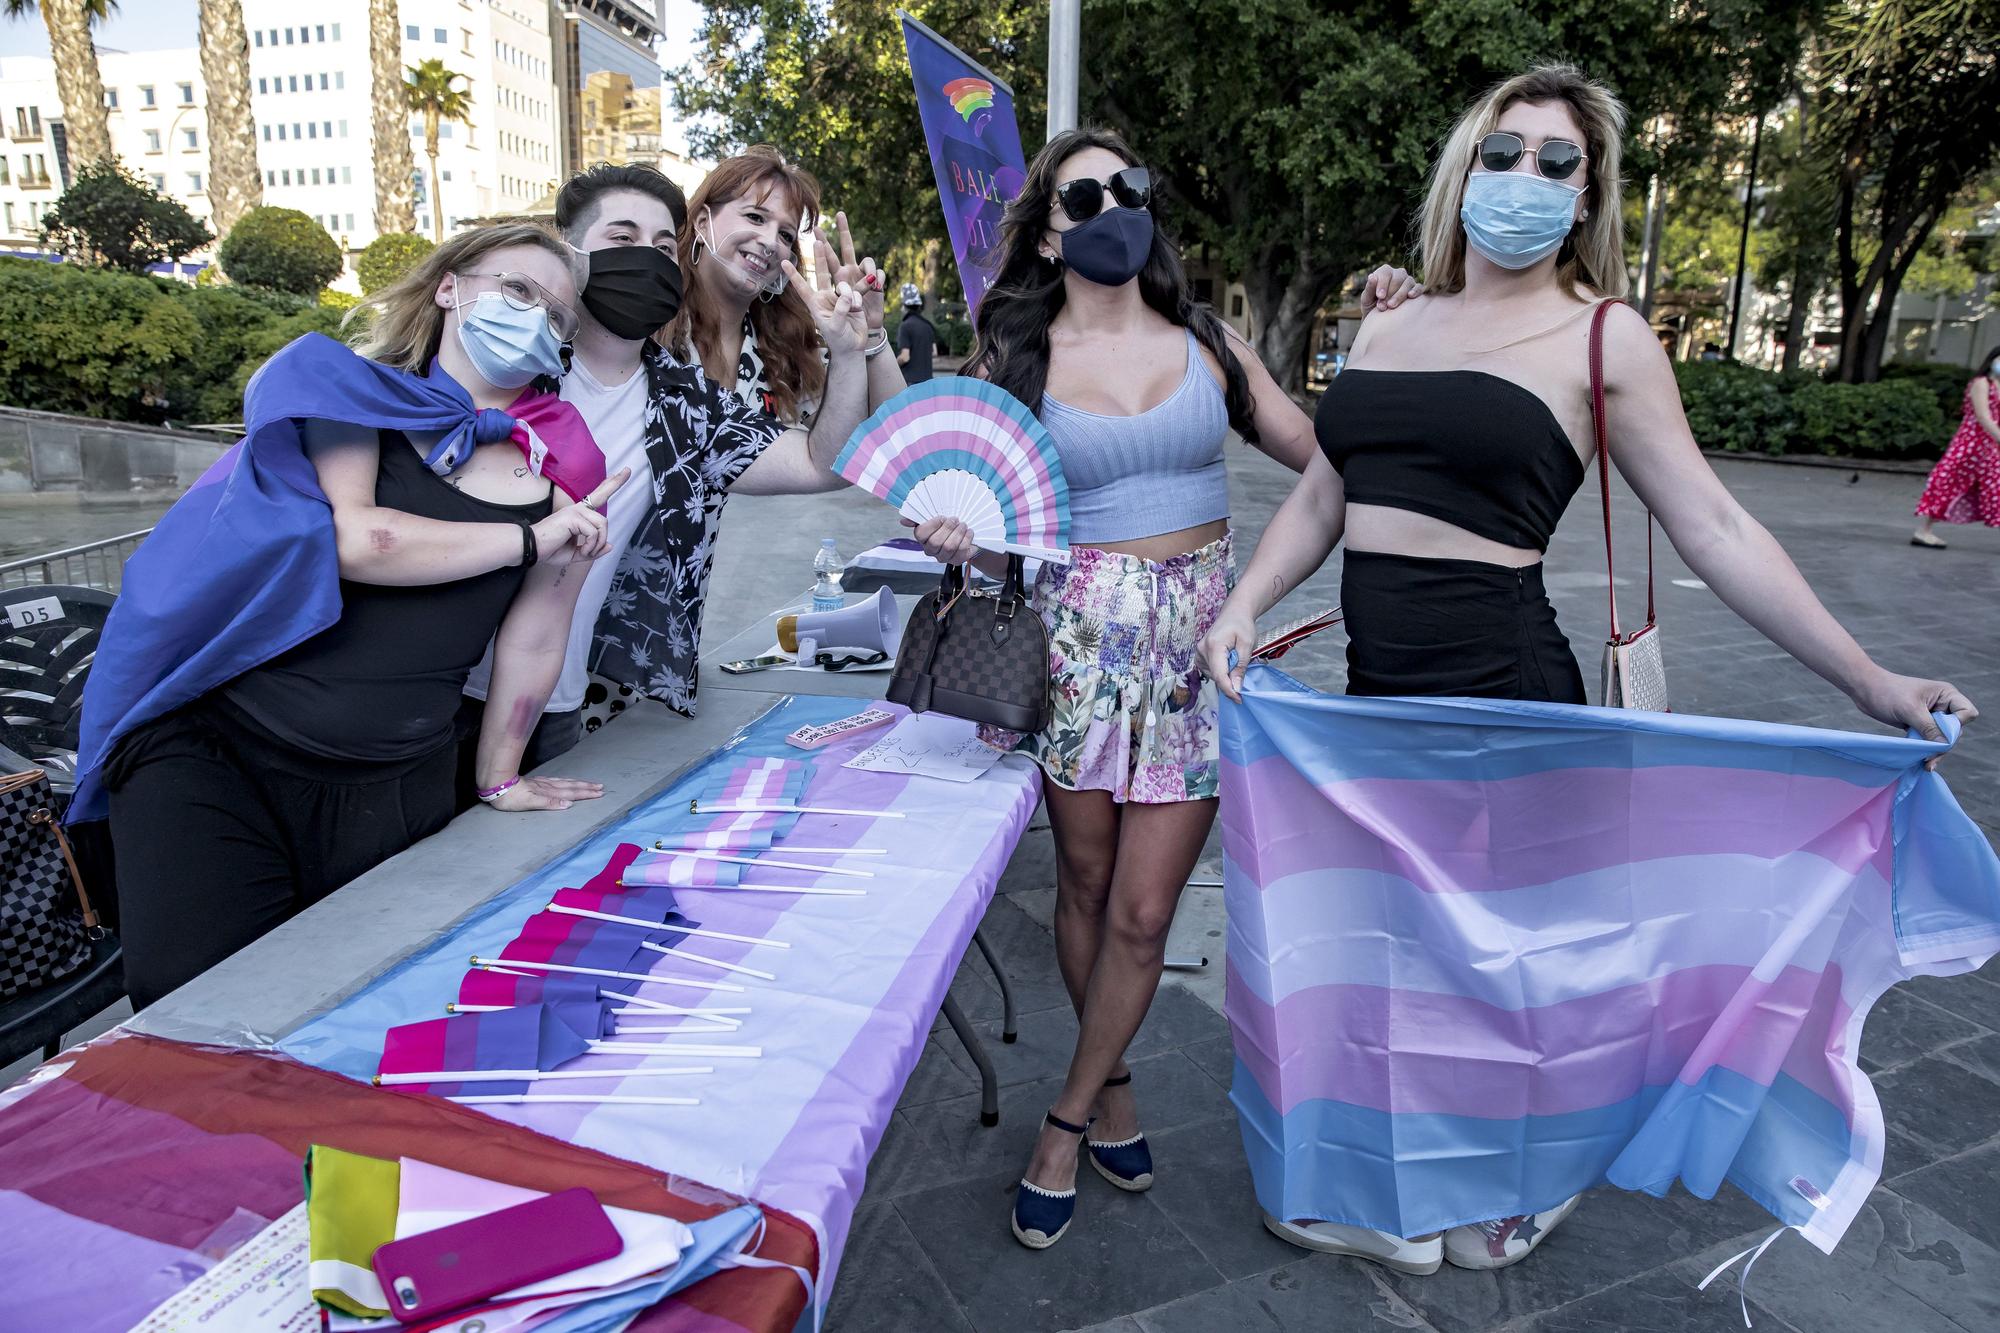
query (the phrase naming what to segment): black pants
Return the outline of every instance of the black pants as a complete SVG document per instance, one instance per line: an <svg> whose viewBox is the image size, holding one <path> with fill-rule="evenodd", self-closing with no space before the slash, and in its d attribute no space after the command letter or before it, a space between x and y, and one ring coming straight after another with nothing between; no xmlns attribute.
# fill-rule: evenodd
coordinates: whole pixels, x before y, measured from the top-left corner
<svg viewBox="0 0 2000 1333"><path fill-rule="evenodd" d="M520 769L523 774L533 772L574 747L583 735L583 711L580 707L569 711L544 713L529 738L522 755ZM466 695L455 718L455 730L458 740L455 787L455 808L459 813L477 805L476 755L480 729L485 711L485 701Z"/></svg>
<svg viewBox="0 0 2000 1333"><path fill-rule="evenodd" d="M417 761L392 766L334 763L297 751L199 702L143 728L122 745L111 777L110 824L116 855L126 982L135 1007L151 1004L326 895L447 824L452 816L453 745L447 744Z"/></svg>
<svg viewBox="0 0 2000 1333"><path fill-rule="evenodd" d="M1547 597L1539 564L1518 569L1479 561L1423 558L1348 550L1343 560L1342 611L1348 633L1348 693L1356 695L1483 697L1586 704L1582 675Z"/></svg>

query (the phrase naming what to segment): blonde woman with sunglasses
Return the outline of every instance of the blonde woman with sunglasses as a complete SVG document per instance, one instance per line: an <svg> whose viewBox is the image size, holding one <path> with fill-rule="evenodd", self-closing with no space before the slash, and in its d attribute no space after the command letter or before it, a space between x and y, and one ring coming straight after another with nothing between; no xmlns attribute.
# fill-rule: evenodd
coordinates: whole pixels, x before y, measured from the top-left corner
<svg viewBox="0 0 2000 1333"><path fill-rule="evenodd" d="M1236 699L1260 616L1315 571L1344 538L1342 601L1348 633L1349 694L1489 697L1585 704L1582 678L1544 590L1541 562L1556 524L1585 477L1593 448L1588 343L1593 308L1626 292L1619 155L1626 113L1608 89L1569 66L1543 66L1498 84L1461 117L1435 164L1420 222L1427 299L1367 318L1346 368L1323 397L1315 424L1320 449L1275 517L1203 645L1204 670ZM1949 683L1895 674L1874 663L1824 608L1774 538L1731 497L1691 438L1668 361L1643 316L1617 303L1605 318L1603 364L1611 458L1691 567L1732 610L1849 696L1866 716L1940 740L1933 711L1975 717L1973 705ZM1410 1239L1318 1218L1264 1218L1268 1230L1305 1248L1370 1258L1406 1272L1503 1267L1528 1255L1578 1203L1554 1189L1545 1209ZM1534 1181L1527 1161L1489 1165L1490 1177Z"/></svg>

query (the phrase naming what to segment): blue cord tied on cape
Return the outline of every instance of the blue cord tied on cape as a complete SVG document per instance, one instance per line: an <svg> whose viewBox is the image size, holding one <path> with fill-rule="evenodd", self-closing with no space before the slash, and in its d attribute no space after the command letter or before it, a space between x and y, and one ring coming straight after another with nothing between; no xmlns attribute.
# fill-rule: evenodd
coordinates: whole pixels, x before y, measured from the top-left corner
<svg viewBox="0 0 2000 1333"><path fill-rule="evenodd" d="M514 439L536 471L579 500L604 480L605 463L580 416L554 394L529 389L505 410L477 408L464 388L439 370L425 377L369 360L332 338L310 333L281 349L253 376L245 393L245 434L174 505L125 565L122 586L85 685L73 820L101 817L107 808L100 769L122 737L330 627L340 616L339 564L332 510L304 444L304 425L317 420L441 439L424 460L435 472L448 472L480 445Z"/></svg>

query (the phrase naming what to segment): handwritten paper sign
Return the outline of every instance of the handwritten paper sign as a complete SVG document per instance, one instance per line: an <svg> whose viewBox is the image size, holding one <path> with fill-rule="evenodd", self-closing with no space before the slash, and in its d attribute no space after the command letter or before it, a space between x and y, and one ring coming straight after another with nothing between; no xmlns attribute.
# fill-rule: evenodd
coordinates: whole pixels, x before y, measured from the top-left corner
<svg viewBox="0 0 2000 1333"><path fill-rule="evenodd" d="M979 740L975 723L935 713L908 715L877 742L842 766L854 769L932 777L959 783L975 781L1002 758L1003 752Z"/></svg>

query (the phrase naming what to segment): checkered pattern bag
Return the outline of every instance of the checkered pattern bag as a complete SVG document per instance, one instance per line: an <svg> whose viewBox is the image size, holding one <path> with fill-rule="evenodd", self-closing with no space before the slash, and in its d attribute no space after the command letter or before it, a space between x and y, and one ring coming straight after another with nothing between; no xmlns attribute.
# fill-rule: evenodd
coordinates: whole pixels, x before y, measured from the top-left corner
<svg viewBox="0 0 2000 1333"><path fill-rule="evenodd" d="M920 598L905 631L886 697L919 713L932 710L1022 733L1036 733L1048 725L1050 672L1047 628L1027 600L1021 556L1010 554L1007 574L998 590L969 589L964 567L948 566L939 589Z"/></svg>
<svg viewBox="0 0 2000 1333"><path fill-rule="evenodd" d="M46 774L38 768L0 777L0 1000L54 982L83 964L90 955L90 939L102 930L84 892L67 840L61 829Z"/></svg>

